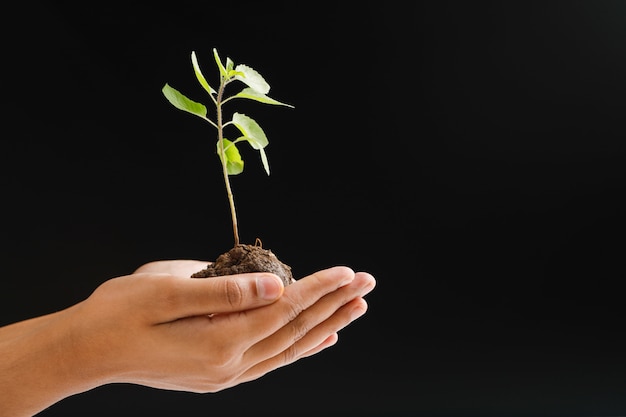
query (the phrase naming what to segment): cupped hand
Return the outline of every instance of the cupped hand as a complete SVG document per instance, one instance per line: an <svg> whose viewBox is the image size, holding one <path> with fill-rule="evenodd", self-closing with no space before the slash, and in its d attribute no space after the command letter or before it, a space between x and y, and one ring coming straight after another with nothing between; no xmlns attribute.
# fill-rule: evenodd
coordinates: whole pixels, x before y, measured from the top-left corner
<svg viewBox="0 0 626 417"><path fill-rule="evenodd" d="M214 392L260 377L266 373L323 350L337 342L337 332L365 313L368 307L363 297L375 287L375 280L370 274L343 267L329 268L300 279L284 289L278 276L266 273L256 273L201 279L188 278L192 273L204 268L208 262L180 260L153 262L140 267L133 274L105 281L88 299L67 310L71 318L71 335L77 376L87 387L117 382L133 383L157 388L198 392Z"/></svg>

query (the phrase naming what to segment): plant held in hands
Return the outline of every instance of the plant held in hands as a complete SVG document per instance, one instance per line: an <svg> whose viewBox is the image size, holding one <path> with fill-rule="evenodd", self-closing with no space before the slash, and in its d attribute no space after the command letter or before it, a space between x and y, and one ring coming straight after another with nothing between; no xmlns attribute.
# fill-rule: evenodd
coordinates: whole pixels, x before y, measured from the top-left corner
<svg viewBox="0 0 626 417"><path fill-rule="evenodd" d="M256 121L247 115L235 112L229 120L224 119L223 104L238 98L252 100L267 104L294 107L268 97L270 86L259 73L249 66L242 64L235 65L228 57L224 65L214 47L213 53L220 75L220 81L217 90L211 87L201 71L195 52L191 52L191 60L195 75L200 84L208 94L215 107L215 119L210 119L207 108L204 104L192 100L166 83L161 91L172 105L179 109L199 117L217 129L216 150L222 165L222 169L231 215L234 238L234 247L219 256L214 263L209 264L206 268L192 275L192 277L198 278L249 272L273 272L281 278L286 286L294 281L290 266L283 263L269 250L262 248L259 238L254 245L240 244L235 204L230 182L229 176L240 174L245 166L237 145L246 142L260 154L260 158L267 175L271 174L265 148L269 142L264 132ZM246 85L238 94L226 95L226 86L237 81ZM229 126L234 126L239 132L239 136L232 141L224 137L224 129Z"/></svg>

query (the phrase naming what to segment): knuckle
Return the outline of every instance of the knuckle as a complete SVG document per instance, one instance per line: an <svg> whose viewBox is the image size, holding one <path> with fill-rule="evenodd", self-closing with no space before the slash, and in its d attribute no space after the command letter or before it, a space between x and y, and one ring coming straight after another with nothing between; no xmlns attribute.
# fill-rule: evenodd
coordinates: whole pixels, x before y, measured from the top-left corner
<svg viewBox="0 0 626 417"><path fill-rule="evenodd" d="M243 302L244 296L244 292L240 284L237 280L231 279L226 279L224 282L224 287L225 297L228 303L232 307L237 308L241 306Z"/></svg>
<svg viewBox="0 0 626 417"><path fill-rule="evenodd" d="M301 317L297 320L292 321L291 330L291 334L292 332L291 338L294 343L298 341L304 337L309 331L309 327L306 321Z"/></svg>
<svg viewBox="0 0 626 417"><path fill-rule="evenodd" d="M203 362L207 365L207 376L213 371L218 370L219 375L220 374L228 373L239 366L239 363L243 354L242 349L235 343L230 340L226 340L215 343L210 351L205 353Z"/></svg>
<svg viewBox="0 0 626 417"><path fill-rule="evenodd" d="M218 368L219 369L223 369L228 368L232 361L232 357L225 348L221 353L215 354L211 357L210 362L212 369Z"/></svg>
<svg viewBox="0 0 626 417"><path fill-rule="evenodd" d="M286 364L290 364L294 362L298 359L298 350L296 346L296 344L293 344L285 350L282 354L283 358L283 362Z"/></svg>
<svg viewBox="0 0 626 417"><path fill-rule="evenodd" d="M149 262L144 264L139 267L133 272L134 274L148 272L154 270L156 270L161 262L162 261L151 261Z"/></svg>
<svg viewBox="0 0 626 417"><path fill-rule="evenodd" d="M216 369L227 369L233 363L235 356L233 347L227 343L223 343L217 348L211 350L211 354L206 356L204 361L207 367L207 374Z"/></svg>
<svg viewBox="0 0 626 417"><path fill-rule="evenodd" d="M180 291L176 282L172 279L163 278L158 290L159 291L159 295L162 301L168 309L176 310L182 303Z"/></svg>
<svg viewBox="0 0 626 417"><path fill-rule="evenodd" d="M239 366L236 359L236 355L228 353L228 349L223 349L221 354L212 354L211 357L207 358L203 361L202 374L203 385L207 391L215 392L225 388L236 384L238 380L238 375L240 375Z"/></svg>
<svg viewBox="0 0 626 417"><path fill-rule="evenodd" d="M209 382L207 385L211 387L215 390L215 387L225 388L231 385L236 381L236 377L232 374L228 373L224 373L215 375L217 374L208 375L208 378L210 378Z"/></svg>
<svg viewBox="0 0 626 417"><path fill-rule="evenodd" d="M304 303L299 299L291 295L286 294L282 296L287 302L287 317L289 322L293 322L305 309Z"/></svg>

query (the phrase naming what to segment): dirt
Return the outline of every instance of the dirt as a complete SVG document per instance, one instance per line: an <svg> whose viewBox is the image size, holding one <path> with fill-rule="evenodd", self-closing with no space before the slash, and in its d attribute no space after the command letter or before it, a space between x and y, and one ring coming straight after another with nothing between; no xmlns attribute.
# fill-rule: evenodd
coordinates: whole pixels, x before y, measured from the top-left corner
<svg viewBox="0 0 626 417"><path fill-rule="evenodd" d="M268 272L273 273L280 277L285 286L295 282L291 270L290 266L281 262L271 250L263 248L258 242L255 245L243 244L236 245L231 249L217 257L215 262L208 264L206 268L193 274L191 278L203 278L237 274L252 272Z"/></svg>

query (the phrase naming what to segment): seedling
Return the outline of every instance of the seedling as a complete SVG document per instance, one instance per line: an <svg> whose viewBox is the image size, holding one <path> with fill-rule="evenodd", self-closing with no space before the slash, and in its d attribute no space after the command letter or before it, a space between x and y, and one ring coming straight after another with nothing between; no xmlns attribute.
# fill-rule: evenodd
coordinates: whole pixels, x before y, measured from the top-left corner
<svg viewBox="0 0 626 417"><path fill-rule="evenodd" d="M208 117L207 107L203 104L193 101L166 83L162 91L171 104L179 109L199 117L213 126L217 129L217 152L222 164L222 169L231 215L235 246L239 244L239 237L235 204L229 178L230 175L237 175L244 171L244 162L236 145L245 141L254 149L259 151L261 160L266 173L270 175L269 165L265 149L269 142L263 130L255 120L245 114L234 112L230 120L224 121L223 105L236 98L248 99L268 104L285 106L293 108L294 106L277 101L267 96L270 86L259 73L249 66L242 64L235 65L231 59L227 58L226 65L223 64L215 47L212 51L220 73L220 82L217 91L209 85L201 70L195 52L191 52L191 60L196 77L215 105L215 121ZM235 81L239 81L248 86L236 94L228 96L225 93L226 86ZM242 135L233 141L224 137L224 128L230 125L235 126Z"/></svg>
<svg viewBox="0 0 626 417"><path fill-rule="evenodd" d="M269 142L264 131L255 120L245 114L234 112L228 121L225 117L223 108L226 103L237 98L253 100L262 103L281 106L294 107L269 97L270 86L260 74L249 66L242 64L235 65L231 59L227 57L225 65L221 60L216 49L213 47L213 55L219 71L219 85L217 89L212 88L207 81L200 68L195 52L191 52L191 61L195 75L200 84L208 94L215 107L214 118L209 117L207 107L203 104L190 99L182 93L166 83L162 89L163 94L171 104L177 108L200 118L217 129L216 151L222 164L222 170L231 216L235 248L240 246L236 207L230 183L230 176L242 173L244 169L244 162L238 148L239 144L246 142L255 150L259 152L261 161L266 173L270 176L270 169L265 149ZM246 86L236 94L229 95L225 92L227 86L237 80ZM224 129L232 124L239 132L239 136L233 140L227 139L224 134Z"/></svg>

